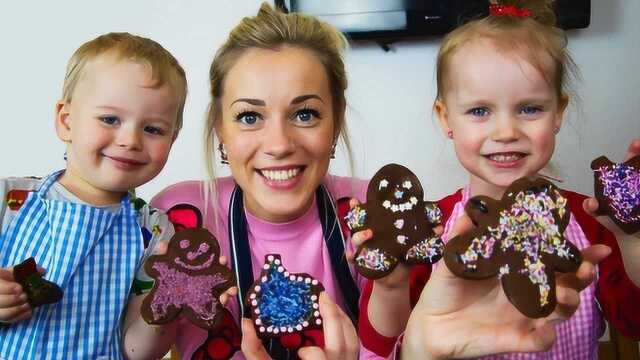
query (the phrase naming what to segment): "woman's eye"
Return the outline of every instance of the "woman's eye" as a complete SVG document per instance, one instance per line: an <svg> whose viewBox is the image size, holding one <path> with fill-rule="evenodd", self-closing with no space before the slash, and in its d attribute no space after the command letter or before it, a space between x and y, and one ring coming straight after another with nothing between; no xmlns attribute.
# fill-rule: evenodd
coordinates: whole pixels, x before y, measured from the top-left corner
<svg viewBox="0 0 640 360"><path fill-rule="evenodd" d="M144 131L150 134L157 135L164 135L165 132L164 131L162 128L154 126L145 126Z"/></svg>
<svg viewBox="0 0 640 360"><path fill-rule="evenodd" d="M240 122L246 125L253 125L258 122L259 117L258 113L254 112L242 112L236 116L236 121Z"/></svg>
<svg viewBox="0 0 640 360"><path fill-rule="evenodd" d="M115 116L102 116L98 119L102 122L108 125L114 125L118 123L119 122L119 118Z"/></svg>
<svg viewBox="0 0 640 360"><path fill-rule="evenodd" d="M314 118L320 118L319 113L318 111L311 109L304 109L296 112L295 116L295 120L300 122L305 123L311 122Z"/></svg>
<svg viewBox="0 0 640 360"><path fill-rule="evenodd" d="M533 115L543 110L539 107L535 106L525 106L521 108L521 113L522 113L526 115Z"/></svg>
<svg viewBox="0 0 640 360"><path fill-rule="evenodd" d="M468 111L468 114L473 115L471 116L482 117L488 115L489 113L488 109L486 108L478 107L480 108L473 108Z"/></svg>

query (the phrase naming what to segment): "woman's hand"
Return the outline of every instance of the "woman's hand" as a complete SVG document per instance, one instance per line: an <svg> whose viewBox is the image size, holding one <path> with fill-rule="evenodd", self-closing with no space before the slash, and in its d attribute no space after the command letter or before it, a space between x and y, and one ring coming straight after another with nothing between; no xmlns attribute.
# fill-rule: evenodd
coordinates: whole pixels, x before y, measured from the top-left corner
<svg viewBox="0 0 640 360"><path fill-rule="evenodd" d="M595 280L595 265L609 254L610 248L597 244L582 251L583 262L576 273L558 274L556 278L556 289L557 305L554 312L546 318L534 319L525 317L510 303L503 291L500 281L496 278L481 280L469 280L457 277L451 273L444 262L440 263L432 274L422 293L419 301L410 316L404 336L402 351L402 359L435 359L475 357L506 352L528 352L548 350L554 343L556 336L554 325L567 319L577 310L580 302L579 292ZM469 231L473 226L471 220L465 215L455 223L451 237Z"/></svg>
<svg viewBox="0 0 640 360"><path fill-rule="evenodd" d="M298 355L301 359L316 360L350 360L358 358L359 342L355 328L348 317L329 297L325 292L321 292L319 299L319 308L323 321L324 349L315 346L299 348ZM243 353L246 358L250 360L267 360L271 358L263 346L260 340L257 336L251 320L247 319L242 319L242 329L243 335L241 347Z"/></svg>

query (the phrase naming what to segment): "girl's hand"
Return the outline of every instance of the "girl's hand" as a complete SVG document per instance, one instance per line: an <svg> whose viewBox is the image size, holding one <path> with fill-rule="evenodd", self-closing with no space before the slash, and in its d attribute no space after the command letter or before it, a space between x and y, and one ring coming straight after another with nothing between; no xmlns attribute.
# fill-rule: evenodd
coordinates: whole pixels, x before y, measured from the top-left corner
<svg viewBox="0 0 640 360"><path fill-rule="evenodd" d="M508 300L502 289L500 281L496 278L481 280L469 280L456 277L449 270L444 262L440 263L432 274L422 293L419 301L411 314L404 337L402 351L402 359L434 359L475 357L506 352L531 352L548 350L553 344L556 338L555 325L569 318L578 308L580 300L579 292L595 280L595 267L611 250L601 244L582 250L583 262L575 274L557 274L556 289L557 305L555 310L549 317L538 319L526 318ZM465 215L456 222L452 231L452 237L470 230L473 226L471 220Z"/></svg>
<svg viewBox="0 0 640 360"><path fill-rule="evenodd" d="M615 235L617 239L628 239L633 240L637 239L640 240L640 232L636 232L635 234L629 235L625 233L607 216L599 216L595 214L599 207L598 201L592 197L587 199L583 203L583 209ZM632 141L627 150L624 161L628 160L635 156L640 155L640 138L639 138Z"/></svg>
<svg viewBox="0 0 640 360"><path fill-rule="evenodd" d="M406 287L409 278L410 268L403 263L398 263L395 269L388 275L382 278L374 280L376 285L388 290L395 289L401 287ZM354 248L358 248L373 237L373 231L370 229L364 229L353 234L351 238L351 242ZM347 258L350 262L354 261L355 254L351 251L347 250L346 253ZM352 198L349 203L351 210L359 204L358 199ZM443 233L443 226L438 226L434 228L434 232L439 236Z"/></svg>
<svg viewBox="0 0 640 360"><path fill-rule="evenodd" d="M324 349L317 347L303 347L298 350L298 355L301 359L316 360L350 360L358 358L359 341L354 327L347 315L333 302L325 292L321 292L319 300L320 307L319 309L323 319ZM248 319L242 319L242 329L243 335L241 347L243 353L246 358L250 360L267 360L271 359L255 332L252 322Z"/></svg>

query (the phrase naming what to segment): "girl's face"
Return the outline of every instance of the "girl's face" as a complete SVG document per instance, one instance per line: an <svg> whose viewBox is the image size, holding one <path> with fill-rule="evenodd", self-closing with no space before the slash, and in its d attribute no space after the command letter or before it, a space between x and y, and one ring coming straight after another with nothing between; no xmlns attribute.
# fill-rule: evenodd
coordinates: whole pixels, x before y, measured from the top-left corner
<svg viewBox="0 0 640 360"><path fill-rule="evenodd" d="M470 185L472 195L484 195L500 197L508 185L518 178L534 175L548 163L554 151L555 135L559 129L567 102L567 98L559 99L554 89L536 68L514 53L504 54L488 40L468 42L452 56L448 73L448 88L441 101L436 102L436 110L445 133L452 131L456 154L460 162L471 175Z"/></svg>
<svg viewBox="0 0 640 360"><path fill-rule="evenodd" d="M231 68L224 82L224 90L221 100L222 116L216 128L219 139L224 145L233 177L244 192L245 205L251 213L265 220L275 222L285 222L301 216L312 204L315 191L327 173L334 136L334 112L328 79L325 69L310 50L289 46L284 46L276 50L254 48L246 51Z"/></svg>

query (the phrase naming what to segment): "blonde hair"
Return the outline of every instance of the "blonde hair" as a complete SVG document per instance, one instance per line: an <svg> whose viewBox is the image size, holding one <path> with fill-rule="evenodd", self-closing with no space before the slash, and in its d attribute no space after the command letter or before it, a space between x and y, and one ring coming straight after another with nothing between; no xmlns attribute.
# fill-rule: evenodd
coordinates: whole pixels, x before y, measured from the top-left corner
<svg viewBox="0 0 640 360"><path fill-rule="evenodd" d="M344 35L332 26L314 17L297 13L286 14L265 2L261 6L256 16L243 18L239 24L232 29L227 40L217 52L210 68L211 99L207 115L204 138L204 147L207 170L210 178L210 187L215 191L214 161L215 143L215 129L222 117L221 98L223 94L225 78L231 68L246 51L252 48L256 48L276 50L285 45L311 50L324 67L327 72L334 110L334 141L340 139L345 147L350 161L352 157L350 143L346 128L345 118L347 78L343 58L343 53L348 44Z"/></svg>
<svg viewBox="0 0 640 360"><path fill-rule="evenodd" d="M516 54L536 68L554 89L559 99L568 94L572 94L571 87L572 79L578 77L578 70L567 49L567 38L564 31L556 27L556 18L551 6L551 1L541 0L499 0L498 5L515 6L521 9L528 9L533 13L533 17L518 17L509 15L495 16L490 16L470 21L448 34L443 41L438 54L436 67L437 85L437 95L436 100L443 100L449 84L448 79L450 63L453 56L465 44L482 39L489 39L499 50Z"/></svg>
<svg viewBox="0 0 640 360"><path fill-rule="evenodd" d="M83 44L77 49L69 60L63 86L62 100L67 103L71 102L76 87L84 72L86 64L91 60L106 53L114 54L118 60L123 59L142 63L150 67L154 82L153 86L162 86L166 83L171 87L178 99L178 110L174 133L177 134L182 127L184 107L187 93L187 82L184 70L171 53L153 40L123 32L118 33L112 32L98 37Z"/></svg>

